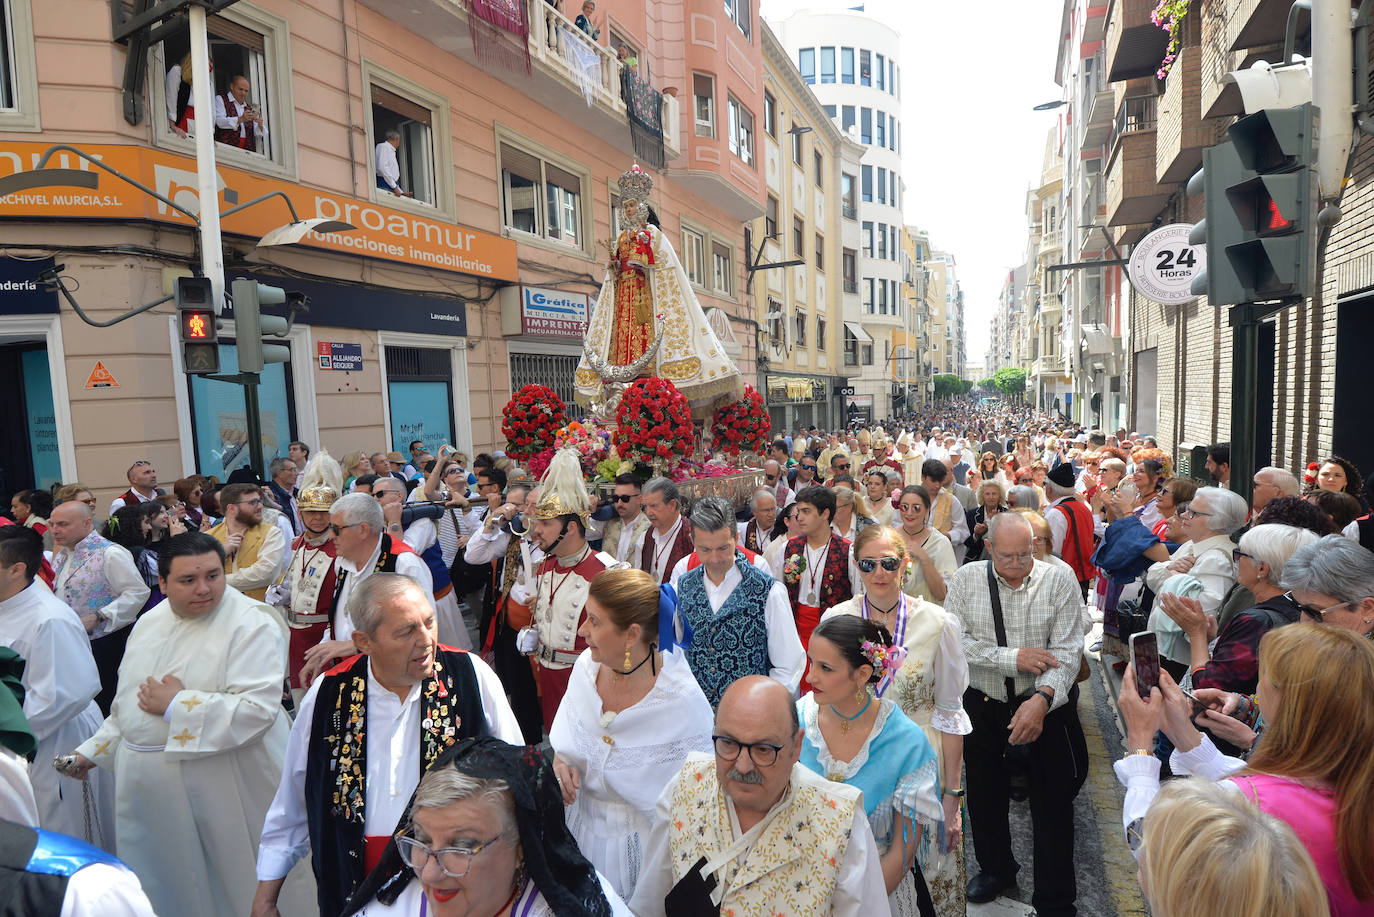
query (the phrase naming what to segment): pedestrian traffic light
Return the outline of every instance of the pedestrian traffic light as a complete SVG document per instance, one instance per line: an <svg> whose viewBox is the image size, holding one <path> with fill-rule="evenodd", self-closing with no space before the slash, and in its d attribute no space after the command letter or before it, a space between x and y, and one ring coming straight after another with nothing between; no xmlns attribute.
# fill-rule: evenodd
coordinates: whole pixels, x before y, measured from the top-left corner
<svg viewBox="0 0 1374 917"><path fill-rule="evenodd" d="M235 279L232 284L233 307L236 326L236 343L239 372L261 372L266 363L288 363L291 357L289 344L264 343L263 335L282 337L288 334L290 325L286 318L261 314L261 306L281 304L287 300L287 292L280 288L268 286L249 279Z"/></svg>
<svg viewBox="0 0 1374 917"><path fill-rule="evenodd" d="M183 371L188 374L213 374L219 371L218 325L212 298L211 280L203 277L177 277L175 294L182 358Z"/></svg>
<svg viewBox="0 0 1374 917"><path fill-rule="evenodd" d="M1318 197L1316 166L1317 113L1310 103L1283 109L1265 109L1238 121L1227 129L1243 167L1253 174L1238 183L1227 187L1226 196L1244 234L1244 241L1227 248L1227 255L1250 302L1313 296L1315 283Z"/></svg>
<svg viewBox="0 0 1374 917"><path fill-rule="evenodd" d="M1188 236L1191 245L1207 247L1207 267L1195 274L1191 282L1190 292L1196 296L1206 295L1211 306L1231 305L1248 301L1248 293L1240 281L1227 253L1229 247L1244 242L1242 227L1225 194L1227 187L1242 184L1252 173L1246 171L1233 144L1228 141L1203 150L1203 168L1193 175L1187 185L1188 194L1204 194L1204 219L1194 225Z"/></svg>

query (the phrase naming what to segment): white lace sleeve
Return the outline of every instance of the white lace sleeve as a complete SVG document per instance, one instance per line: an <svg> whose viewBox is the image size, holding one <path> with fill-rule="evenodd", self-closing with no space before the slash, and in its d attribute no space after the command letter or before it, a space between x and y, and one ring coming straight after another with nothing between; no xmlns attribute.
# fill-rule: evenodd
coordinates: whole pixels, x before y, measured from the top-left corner
<svg viewBox="0 0 1374 917"><path fill-rule="evenodd" d="M939 732L957 735L966 735L972 732L972 724L962 704L963 695L969 684L969 668L962 647L960 626L954 615L946 615L934 661L935 677L935 703L931 718L931 726Z"/></svg>

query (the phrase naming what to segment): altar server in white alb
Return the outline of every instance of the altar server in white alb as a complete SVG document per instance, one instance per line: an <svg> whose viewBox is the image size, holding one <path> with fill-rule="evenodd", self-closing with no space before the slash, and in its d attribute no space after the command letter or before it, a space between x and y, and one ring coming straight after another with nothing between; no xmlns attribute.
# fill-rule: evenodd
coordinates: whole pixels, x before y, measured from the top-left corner
<svg viewBox="0 0 1374 917"><path fill-rule="evenodd" d="M128 641L112 710L97 734L79 746L73 775L83 777L96 766L115 771L117 854L141 877L157 914L238 917L249 914L256 885L254 864L262 825L282 770L290 727L280 701L286 671L288 634L280 614L225 584L223 549L212 536L194 531L173 537L159 559L160 586L168 598L140 617ZM300 890L307 908L310 889ZM309 912L282 907L283 914Z"/></svg>
<svg viewBox="0 0 1374 917"><path fill-rule="evenodd" d="M75 611L55 597L36 576L43 559L43 536L23 525L0 526L0 645L13 649L26 662L21 680L24 688L23 712L38 743L36 756L28 771L38 806L38 828L82 838L86 837L85 806L81 788L63 779L51 765L56 755L65 754L95 733L103 719L93 699L100 689L100 681L85 632ZM94 814L105 828L104 847L113 853L114 784L107 771L92 777ZM91 841L99 845L103 841L93 829Z"/></svg>

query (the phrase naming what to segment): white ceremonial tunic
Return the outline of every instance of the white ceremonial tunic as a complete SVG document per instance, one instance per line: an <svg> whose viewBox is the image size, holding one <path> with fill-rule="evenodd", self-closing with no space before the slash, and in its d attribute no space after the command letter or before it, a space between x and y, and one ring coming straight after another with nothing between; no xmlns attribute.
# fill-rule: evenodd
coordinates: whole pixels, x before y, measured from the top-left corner
<svg viewBox="0 0 1374 917"><path fill-rule="evenodd" d="M59 917L156 917L154 912L137 876L129 870L104 863L94 863L78 870L68 880Z"/></svg>
<svg viewBox="0 0 1374 917"><path fill-rule="evenodd" d="M550 742L556 754L582 775L577 796L566 812L568 826L586 856L623 899L631 897L639 875L658 797L677 773L688 753L712 751L713 711L681 653L666 653L654 686L642 700L617 714L605 714L595 681L600 667L586 650L579 656L550 732Z"/></svg>
<svg viewBox="0 0 1374 917"><path fill-rule="evenodd" d="M419 917L433 913L433 908L423 903L424 895L421 884L412 878L395 902L391 905L380 904L375 898L356 913L355 917ZM527 881L508 913L514 917L556 917L554 910L531 880ZM605 876L598 874L602 889L609 903L612 917L634 917L628 907L608 882Z"/></svg>
<svg viewBox="0 0 1374 917"><path fill-rule="evenodd" d="M111 712L98 732L76 750L100 766L114 771L116 779L116 834L118 855L141 879L157 914L239 917L249 912L255 891L254 862L263 819L284 760L290 727L280 699L287 666L287 628L279 613L227 586L218 607L200 618L179 618L166 599L138 619L126 648ZM138 690L148 676L160 680L171 673L185 684L163 716L144 712L138 705Z"/></svg>
<svg viewBox="0 0 1374 917"><path fill-rule="evenodd" d="M59 774L51 765L56 756L70 752L98 731L103 719L93 699L102 688L85 630L74 611L51 593L40 580L36 580L17 595L0 603L0 646L10 647L26 661L22 679L25 692L23 710L38 743L36 757L28 769L38 807L38 827L84 839L86 835L82 785ZM88 775L96 815L104 831L105 849L114 852L114 784L109 771L97 770ZM101 839L93 827L91 842L99 847Z"/></svg>
<svg viewBox="0 0 1374 917"><path fill-rule="evenodd" d="M404 701L377 681L367 662L366 758L364 814L364 836L385 836L394 831L420 779L421 682L414 685ZM310 854L309 828L305 806L305 778L315 703L323 678L317 678L302 700L291 730L279 783L266 815L257 852L256 876L261 882L285 878L296 862ZM475 654L468 654L479 686L487 733L511 744L526 744L497 675ZM329 754L329 749L314 749L317 754Z"/></svg>
<svg viewBox="0 0 1374 917"><path fill-rule="evenodd" d="M335 613L323 640L336 640L343 641L351 639L354 629L351 619L347 612L347 603L358 583L374 572L381 550L380 537L367 562L360 569L343 556L336 557L336 577L348 574L340 589ZM409 576L417 581L433 606L433 580L429 568L417 554L407 552L396 555L395 572Z"/></svg>

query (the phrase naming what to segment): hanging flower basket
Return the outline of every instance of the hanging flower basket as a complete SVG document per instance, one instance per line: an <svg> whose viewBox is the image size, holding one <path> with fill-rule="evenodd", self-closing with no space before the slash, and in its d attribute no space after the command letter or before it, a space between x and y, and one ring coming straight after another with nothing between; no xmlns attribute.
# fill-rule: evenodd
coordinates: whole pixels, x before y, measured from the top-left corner
<svg viewBox="0 0 1374 917"><path fill-rule="evenodd" d="M544 450L553 448L557 432L568 423L565 404L553 390L543 385L531 384L520 388L502 410L502 433L507 438L506 454L516 460L524 460Z"/></svg>

